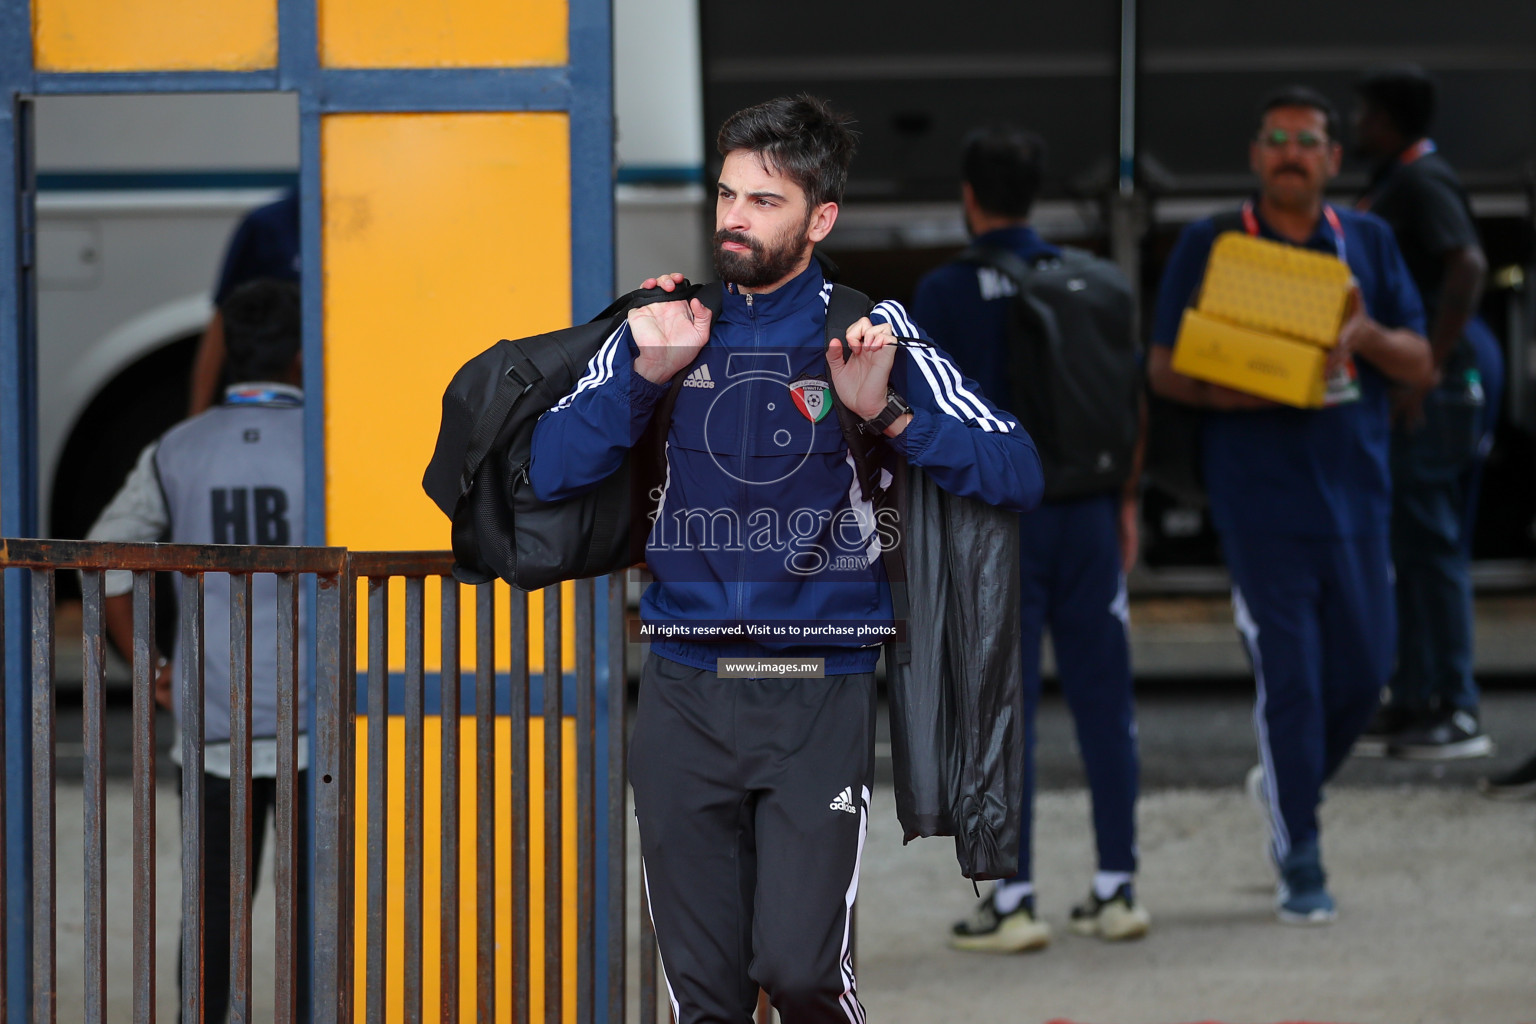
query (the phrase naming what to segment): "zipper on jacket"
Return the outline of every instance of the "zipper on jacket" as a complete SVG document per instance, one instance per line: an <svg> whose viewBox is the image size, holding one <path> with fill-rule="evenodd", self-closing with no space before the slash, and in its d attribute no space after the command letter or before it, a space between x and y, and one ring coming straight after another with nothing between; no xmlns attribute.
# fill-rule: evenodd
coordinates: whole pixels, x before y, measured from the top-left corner
<svg viewBox="0 0 1536 1024"><path fill-rule="evenodd" d="M754 381L748 380L743 389L746 394L741 407L740 431L741 443L739 458L743 469L748 465L750 444L748 438L751 402L756 390ZM744 622L746 618L745 602L748 583L747 576L747 552L743 550L738 553L733 621ZM749 316L753 350L757 350L759 341L753 293L745 293L744 298ZM739 480L743 508L749 503L752 491L751 486L744 480Z"/></svg>

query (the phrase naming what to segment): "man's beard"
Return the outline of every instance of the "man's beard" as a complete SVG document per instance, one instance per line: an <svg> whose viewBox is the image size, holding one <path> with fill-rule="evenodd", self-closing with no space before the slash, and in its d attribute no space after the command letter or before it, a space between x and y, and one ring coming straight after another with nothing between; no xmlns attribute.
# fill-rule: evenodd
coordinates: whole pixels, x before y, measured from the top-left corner
<svg viewBox="0 0 1536 1024"><path fill-rule="evenodd" d="M808 233L803 229L798 233L771 246L744 234L721 229L715 233L712 249L714 270L721 281L745 288L760 288L775 284L787 277L798 265L810 244ZM735 242L749 247L750 251L745 253L723 250L724 242Z"/></svg>

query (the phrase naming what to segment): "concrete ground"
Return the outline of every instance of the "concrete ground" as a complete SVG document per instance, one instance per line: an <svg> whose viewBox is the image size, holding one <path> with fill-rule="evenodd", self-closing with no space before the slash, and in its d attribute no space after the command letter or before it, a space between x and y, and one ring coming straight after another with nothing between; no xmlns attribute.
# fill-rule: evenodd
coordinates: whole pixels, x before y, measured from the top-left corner
<svg viewBox="0 0 1536 1024"><path fill-rule="evenodd" d="M83 820L83 790L78 780L61 780L58 785L57 902L57 967L58 1021L84 1020L85 965L83 957L85 905L82 831L78 823ZM107 781L107 1018L122 1021L132 1020L133 911L131 850L132 834L132 795L128 778L114 778ZM155 1021L177 1022L179 1001L178 974L181 884L178 795L174 784L162 781L156 787L156 864ZM274 983L273 956L276 906L273 897L271 838L269 834L252 916L252 982L253 1022L274 1020Z"/></svg>
<svg viewBox="0 0 1536 1024"><path fill-rule="evenodd" d="M1153 931L1139 943L1110 944L1072 934L1064 925L1069 906L1087 890L1092 866L1087 799L1081 790L1046 792L1038 801L1036 868L1042 913L1056 931L1051 947L1038 953L1004 957L956 953L943 946L948 924L968 909L974 895L958 874L948 842L925 839L902 849L889 791L878 793L859 902L859 980L871 1020L891 1024L961 1020L1034 1024L1061 1018L1084 1022L1285 1021L1427 1022L1536 1021L1536 803L1498 804L1461 789L1341 787L1333 792L1323 814L1326 860L1341 913L1332 926L1304 930L1277 924L1272 914L1273 880L1263 856L1264 824L1235 785L1222 790L1162 789L1141 804L1139 897L1154 916Z"/></svg>
<svg viewBox="0 0 1536 1024"><path fill-rule="evenodd" d="M955 953L944 946L950 923L967 912L976 897L959 874L950 839L928 839L903 847L888 781L877 786L858 907L860 994L876 1024L1071 1021L1175 1024L1187 1021L1536 1022L1536 802L1494 803L1476 793L1476 778L1514 765L1536 748L1536 692L1527 683L1490 687L1484 698L1484 723L1502 744L1497 758L1442 766L1356 759L1345 766L1323 810L1325 857L1341 917L1329 928L1293 929L1274 923L1261 820L1241 792L1241 780L1254 755L1247 685L1231 681L1189 687L1143 686L1139 712L1145 794L1140 807L1141 899L1155 917L1147 940L1114 946L1072 935L1064 925L1069 906L1086 892L1093 867L1088 812L1067 713L1058 695L1048 694L1041 708L1036 843L1041 912L1057 931L1052 947L1040 953L1005 957ZM78 763L61 757L58 812L59 1020L79 1019L83 1000L83 906ZM128 852L131 804L126 778L114 774L108 799L110 1016L128 1019L131 906ZM159 786L157 1020L174 1021L180 883L175 786ZM270 951L274 917L269 857L254 917L255 949ZM253 964L256 1020L270 1019L272 976L269 952ZM60 741L71 735L73 711L61 708Z"/></svg>

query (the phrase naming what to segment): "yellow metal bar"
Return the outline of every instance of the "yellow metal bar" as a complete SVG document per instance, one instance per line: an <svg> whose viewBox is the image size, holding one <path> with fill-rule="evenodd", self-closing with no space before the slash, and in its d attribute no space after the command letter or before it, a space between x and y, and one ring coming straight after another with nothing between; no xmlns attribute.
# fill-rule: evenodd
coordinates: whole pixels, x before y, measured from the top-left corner
<svg viewBox="0 0 1536 1024"><path fill-rule="evenodd" d="M475 857L476 802L475 755L476 724L473 717L461 718L460 820L460 1018L474 1020L476 928ZM530 996L532 1020L544 1020L545 935L542 928L544 909L544 840L543 721L529 723L529 822L516 824L529 835ZM563 903L564 1020L574 1021L576 1000L576 750L574 718L566 718L563 745ZM511 1003L511 957L512 881L506 844L513 834L510 787L499 783L494 824L499 850L495 884L497 934L495 964L496 1006L503 1011ZM387 855L389 868L387 962L390 966L385 1020L402 1021L404 934L404 831L392 828ZM435 841L423 845L423 1007L439 1006L441 930L440 845ZM356 949L365 949L367 894L367 719L359 719L357 740L356 845L357 854ZM432 715L424 721L424 835L441 835L441 719ZM496 778L511 779L510 722L503 716L495 724ZM403 822L404 763L393 758L389 773L390 821ZM365 957L355 957L355 1020L364 1021ZM390 750L404 750L404 718L389 717Z"/></svg>
<svg viewBox="0 0 1536 1024"><path fill-rule="evenodd" d="M428 586L424 596L424 668L428 673L441 669L441 615L440 592L436 586ZM400 671L404 664L406 625L403 612L404 607L405 579L396 577L388 583L391 618L388 641L389 661L392 670ZM495 634L495 665L499 672L510 668L511 635L508 616L509 590L507 585L498 581L493 585L497 588ZM543 627L543 591L528 597L528 654L530 671L541 672L544 666ZM575 620L574 583L562 584L562 665L566 671L573 670L575 663ZM460 651L475 651L477 609L471 596L461 599ZM358 580L356 598L357 636L368 637L369 610L366 580ZM356 654L358 672L368 668L368 649L361 644Z"/></svg>

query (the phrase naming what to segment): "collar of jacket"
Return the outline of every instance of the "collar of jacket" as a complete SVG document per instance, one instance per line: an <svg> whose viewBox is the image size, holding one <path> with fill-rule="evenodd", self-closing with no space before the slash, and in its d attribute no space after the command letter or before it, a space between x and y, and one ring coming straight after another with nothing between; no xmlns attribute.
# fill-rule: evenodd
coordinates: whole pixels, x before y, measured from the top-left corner
<svg viewBox="0 0 1536 1024"><path fill-rule="evenodd" d="M747 297L739 292L734 285L727 285L723 290L722 319L739 324L774 322L802 314L814 301L818 309L825 310L821 296L824 280L819 263L813 258L808 267L798 275L773 292L751 294L752 306L749 314Z"/></svg>
<svg viewBox="0 0 1536 1024"><path fill-rule="evenodd" d="M979 246L1007 249L1014 252L1027 262L1060 255L1060 249L1044 241L1034 228L1028 225L1013 225L982 233L972 239L972 243Z"/></svg>

